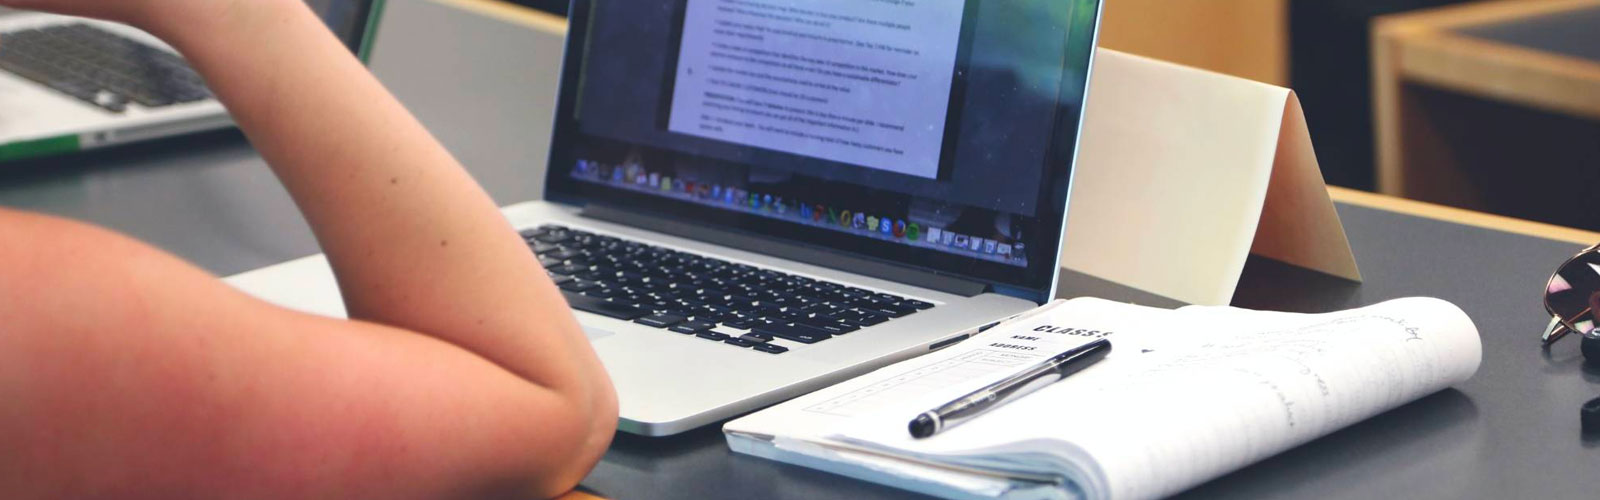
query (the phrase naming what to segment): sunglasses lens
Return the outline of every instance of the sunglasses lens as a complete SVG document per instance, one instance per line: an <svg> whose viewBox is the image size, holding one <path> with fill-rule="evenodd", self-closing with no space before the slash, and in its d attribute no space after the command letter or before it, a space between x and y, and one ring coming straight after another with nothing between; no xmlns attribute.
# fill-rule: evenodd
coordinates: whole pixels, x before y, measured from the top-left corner
<svg viewBox="0 0 1600 500"><path fill-rule="evenodd" d="M1588 335L1595 330L1597 326L1593 312L1600 303L1600 253L1593 251L1587 251L1575 257L1560 268L1550 280L1546 287L1545 304L1549 312L1574 331Z"/></svg>

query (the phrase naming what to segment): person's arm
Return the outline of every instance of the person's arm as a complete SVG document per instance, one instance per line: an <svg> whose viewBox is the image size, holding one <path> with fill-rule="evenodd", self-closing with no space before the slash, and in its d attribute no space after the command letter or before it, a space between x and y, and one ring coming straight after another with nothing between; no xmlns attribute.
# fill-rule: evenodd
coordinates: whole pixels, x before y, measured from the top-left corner
<svg viewBox="0 0 1600 500"><path fill-rule="evenodd" d="M352 322L313 318L260 303L153 249L58 220L0 212L0 227L9 240L41 243L0 248L0 267L31 261L27 279L0 282L0 322L21 326L21 335L0 336L0 400L28 402L19 414L0 413L0 449L42 450L51 447L9 426L43 424L65 434L83 431L72 426L110 426L83 438L102 451L190 456L186 469L126 480L132 485L172 485L198 474L237 478L215 454L264 452L249 463L280 461L298 466L258 486L270 491L293 486L320 493L389 491L409 497L431 493L502 490L549 495L572 486L605 451L616 423L616 401L608 379L562 297L485 193L456 162L346 50L299 0L0 0L4 4L113 18L144 28L172 44L195 66L287 188L309 221L338 278ZM106 414L152 412L153 424L215 426L215 432L176 433L156 446L138 440L144 421L60 415L84 406L51 407L48 392L117 390L140 396L119 406L103 401L83 401ZM52 330L69 316L84 328L76 340L98 348L75 355ZM0 490L17 491L4 470L30 470L27 454L0 454ZM68 380L44 380L16 367L25 356L44 360L38 374L74 367ZM210 378L214 384L163 393L161 386L185 375ZM234 412L251 413L243 422L204 419ZM116 388L97 388L85 378L118 380ZM58 307L33 308L28 302L44 300ZM322 477L321 465L346 472ZM49 288L40 298L22 292ZM88 467L118 464L85 460ZM63 258L70 253L90 265Z"/></svg>

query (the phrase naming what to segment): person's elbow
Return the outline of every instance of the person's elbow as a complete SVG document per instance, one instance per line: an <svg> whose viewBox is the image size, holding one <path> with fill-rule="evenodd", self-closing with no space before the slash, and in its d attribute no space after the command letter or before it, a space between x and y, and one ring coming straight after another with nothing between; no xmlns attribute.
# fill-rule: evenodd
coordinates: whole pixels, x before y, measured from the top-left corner
<svg viewBox="0 0 1600 500"><path fill-rule="evenodd" d="M523 490L539 498L557 497L575 488L600 460L611 444L618 423L618 405L615 393L607 379L604 384L584 395L562 398L567 404L551 413L552 421L541 429L550 445L547 449L526 450L539 463L532 482Z"/></svg>

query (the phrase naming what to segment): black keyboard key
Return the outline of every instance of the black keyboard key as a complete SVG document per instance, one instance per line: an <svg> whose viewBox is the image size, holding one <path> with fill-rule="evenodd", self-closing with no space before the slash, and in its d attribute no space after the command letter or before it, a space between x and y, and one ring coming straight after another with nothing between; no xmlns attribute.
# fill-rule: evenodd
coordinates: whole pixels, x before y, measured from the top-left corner
<svg viewBox="0 0 1600 500"><path fill-rule="evenodd" d="M668 314L656 314L635 319L634 322L657 328L667 328L685 321L685 317Z"/></svg>
<svg viewBox="0 0 1600 500"><path fill-rule="evenodd" d="M858 316L854 323L864 327L877 325L888 321L890 318L884 316L872 314L863 314Z"/></svg>
<svg viewBox="0 0 1600 500"><path fill-rule="evenodd" d="M862 298L854 298L847 301L847 304L853 307L859 307L866 308L877 307L890 303L873 297L866 297Z"/></svg>
<svg viewBox="0 0 1600 500"><path fill-rule="evenodd" d="M810 318L812 319L801 320L801 323L824 331L832 335L841 335L850 333L859 330L860 327L850 324L831 320Z"/></svg>
<svg viewBox="0 0 1600 500"><path fill-rule="evenodd" d="M758 325L751 329L755 333L770 335L774 337L806 344L810 344L829 339L832 335L820 329L802 325L794 325L778 323Z"/></svg>
<svg viewBox="0 0 1600 500"><path fill-rule="evenodd" d="M600 287L598 284L590 281L577 280L573 280L559 286L562 290L570 292L583 292Z"/></svg>
<svg viewBox="0 0 1600 500"><path fill-rule="evenodd" d="M705 331L696 334L697 337L709 340L718 341L725 341L731 338L727 335L722 333L709 331Z"/></svg>
<svg viewBox="0 0 1600 500"><path fill-rule="evenodd" d="M788 351L789 349L785 347L766 343L758 343L751 346L756 350L773 354L780 354Z"/></svg>
<svg viewBox="0 0 1600 500"><path fill-rule="evenodd" d="M907 311L896 308L887 307L883 307L866 307L858 308L858 310L868 313L891 318L897 318L905 316L915 311Z"/></svg>
<svg viewBox="0 0 1600 500"><path fill-rule="evenodd" d="M555 284L559 286L569 283L574 281L574 277L551 274L550 277Z"/></svg>
<svg viewBox="0 0 1600 500"><path fill-rule="evenodd" d="M644 288L651 288L651 283L648 278L644 278L631 271L623 271L608 279L622 285Z"/></svg>
<svg viewBox="0 0 1600 500"><path fill-rule="evenodd" d="M845 322L865 327L880 324L888 320L886 317L873 314L865 313L855 310L848 310L832 315L832 318Z"/></svg>
<svg viewBox="0 0 1600 500"><path fill-rule="evenodd" d="M744 340L740 338L728 338L722 341L728 344L746 348L754 346L757 343Z"/></svg>
<svg viewBox="0 0 1600 500"><path fill-rule="evenodd" d="M555 247L551 250L540 254L541 257L555 259L564 261L584 255L581 251L575 249L562 247Z"/></svg>
<svg viewBox="0 0 1600 500"><path fill-rule="evenodd" d="M691 311L690 315L694 320L714 325L717 324L721 324L726 319L725 315L717 313L711 313L700 311Z"/></svg>
<svg viewBox="0 0 1600 500"><path fill-rule="evenodd" d="M687 317L693 316L693 312L688 308L670 304L668 305L657 309L658 313L688 318Z"/></svg>
<svg viewBox="0 0 1600 500"><path fill-rule="evenodd" d="M553 231L537 236L533 239L537 241L549 244L558 244L568 241L571 237L567 231Z"/></svg>
<svg viewBox="0 0 1600 500"><path fill-rule="evenodd" d="M640 301L639 306L663 313L672 307L670 303L663 301L650 299L646 296L646 300Z"/></svg>
<svg viewBox="0 0 1600 500"><path fill-rule="evenodd" d="M572 308L583 311L623 320L634 320L650 313L646 310L628 305L610 302L602 299L567 292L563 292L564 296Z"/></svg>
<svg viewBox="0 0 1600 500"><path fill-rule="evenodd" d="M714 325L709 323L698 321L687 321L671 327L670 330L678 333L689 334L694 334L704 332L710 330Z"/></svg>
<svg viewBox="0 0 1600 500"><path fill-rule="evenodd" d="M612 301L641 307L649 300L639 295L619 295L608 299Z"/></svg>
<svg viewBox="0 0 1600 500"><path fill-rule="evenodd" d="M727 319L722 322L723 325L734 329L747 330L751 328L759 321L750 317L735 317L737 318Z"/></svg>
<svg viewBox="0 0 1600 500"><path fill-rule="evenodd" d="M589 271L590 267L586 265L568 264L547 269L551 272L564 275L572 275L584 272Z"/></svg>
<svg viewBox="0 0 1600 500"><path fill-rule="evenodd" d="M725 300L730 294L723 290L712 287L707 287L692 291L692 293L701 297L706 300Z"/></svg>
<svg viewBox="0 0 1600 500"><path fill-rule="evenodd" d="M925 310L934 307L934 304L913 299L907 299L900 302L898 305L903 308L908 308L918 310Z"/></svg>
<svg viewBox="0 0 1600 500"><path fill-rule="evenodd" d="M755 308L753 311L740 311L761 318L775 318L780 316L784 313L781 308L774 306L764 306Z"/></svg>
<svg viewBox="0 0 1600 500"><path fill-rule="evenodd" d="M773 340L772 336L760 334L751 333L749 334L742 335L737 338L745 341L755 343L764 343Z"/></svg>

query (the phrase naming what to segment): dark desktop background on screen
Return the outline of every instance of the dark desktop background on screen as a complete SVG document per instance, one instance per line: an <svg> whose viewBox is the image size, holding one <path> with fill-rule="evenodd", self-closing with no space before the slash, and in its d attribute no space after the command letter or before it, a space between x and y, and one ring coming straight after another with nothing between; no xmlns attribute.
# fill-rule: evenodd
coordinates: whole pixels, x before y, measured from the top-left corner
<svg viewBox="0 0 1600 500"><path fill-rule="evenodd" d="M333 32L352 50L356 50L364 35L367 20L362 16L367 14L366 10L367 4L372 0L306 0L307 3Z"/></svg>
<svg viewBox="0 0 1600 500"><path fill-rule="evenodd" d="M907 173L788 150L699 136L672 126L675 84L684 77L686 13L694 1L701 8L776 10L781 2L738 0L678 0L659 2L590 2L577 119L582 139L574 148L586 171L573 171L574 177L597 176L602 166L608 179L653 173L679 183L662 191L684 188L700 198L712 198L711 192L696 192L698 187L718 190L717 199L726 200L725 187L741 194L761 193L755 200L740 200L739 209L786 213L822 218L818 212L864 214L883 221L884 234L905 244L905 225L919 228L912 233L927 238L932 227L989 243L952 252L1018 266L1027 265L1022 250L1033 232L1058 230L1039 226L1040 205L1057 186L1044 186L1050 168L1065 168L1077 128L1057 126L1061 115L1077 116L1086 67L1075 60L1072 43L1090 44L1095 2L1091 0L950 0L960 12L959 54L952 66L950 90L917 102L945 108L946 125L933 149L942 160L938 169ZM997 246L1008 246L1016 255L995 256ZM868 118L888 122L896 118L891 113ZM738 26L722 19L716 30ZM618 177L616 168L635 168ZM772 23L773 16L750 16ZM824 53L809 63L828 59Z"/></svg>
<svg viewBox="0 0 1600 500"><path fill-rule="evenodd" d="M566 16L568 12L569 4L569 0L507 0L513 3L526 6L557 15Z"/></svg>

